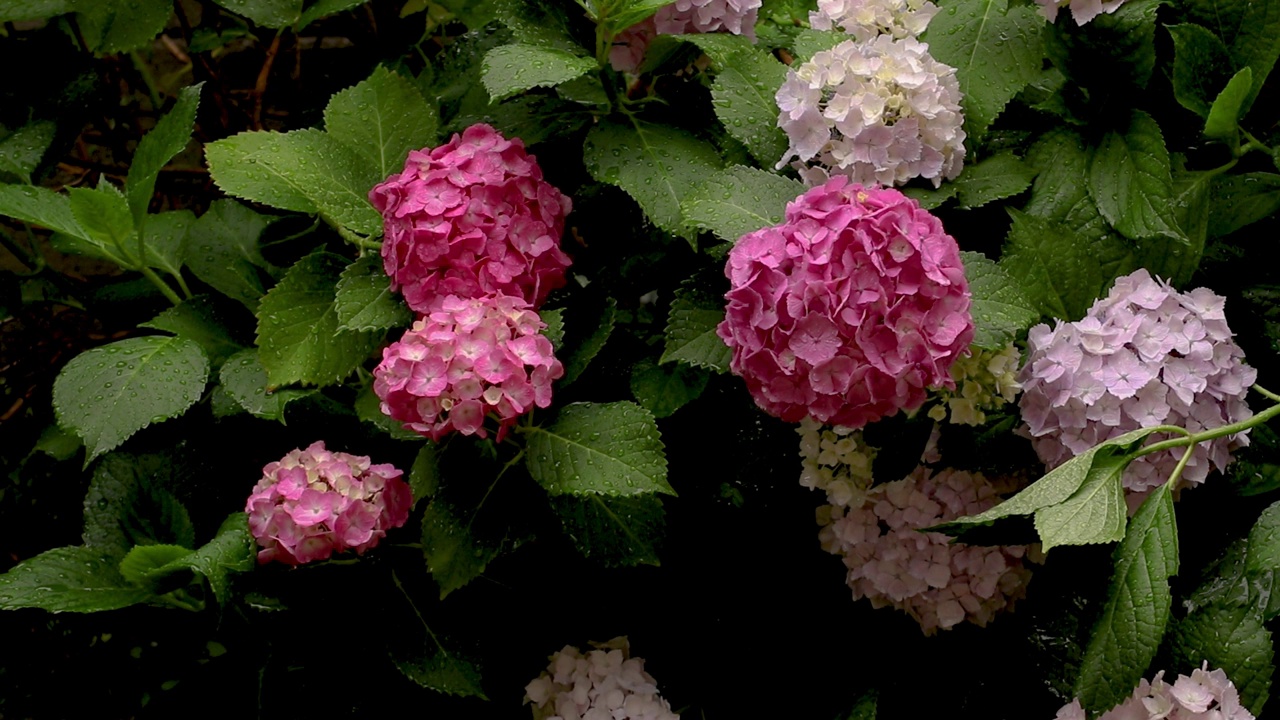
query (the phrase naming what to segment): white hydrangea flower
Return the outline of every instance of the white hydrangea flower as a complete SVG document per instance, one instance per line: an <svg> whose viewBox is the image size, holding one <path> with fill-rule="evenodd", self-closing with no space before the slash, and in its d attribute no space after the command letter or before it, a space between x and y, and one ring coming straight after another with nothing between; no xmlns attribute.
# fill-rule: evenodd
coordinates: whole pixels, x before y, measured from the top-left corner
<svg viewBox="0 0 1280 720"><path fill-rule="evenodd" d="M1164 671L1158 671L1151 682L1142 679L1132 695L1120 704L1101 714L1097 720L1187 720L1200 719L1223 720L1254 720L1255 716L1241 705L1238 691L1222 669L1209 670L1206 660L1200 669L1194 670L1190 676L1180 675L1172 686L1163 680ZM1078 699L1058 710L1055 720L1086 720L1087 716Z"/></svg>
<svg viewBox="0 0 1280 720"><path fill-rule="evenodd" d="M550 656L546 671L526 686L525 703L532 703L534 720L679 720L679 715L672 712L667 701L659 696L655 679L643 670L644 660L629 657L629 643L626 637L619 637L604 643L593 643L594 649L585 654L570 645Z"/></svg>
<svg viewBox="0 0 1280 720"><path fill-rule="evenodd" d="M952 391L943 389L935 391L940 402L928 411L929 417L939 422L949 419L951 423L977 426L986 422L986 412L994 411L1014 400L1022 388L1016 377L1020 369L1021 355L1012 342L998 351L980 350L969 356L958 359L952 366L950 371L957 387Z"/></svg>
<svg viewBox="0 0 1280 720"><path fill-rule="evenodd" d="M779 126L786 131L791 145L778 167L797 157L796 168L809 184L820 184L833 175L845 175L858 184L894 186L920 176L931 180L935 187L961 173L965 151L961 96L954 68L936 61L928 52L928 45L913 39L881 35L867 42L849 40L818 54L798 68L792 68L775 96L780 109Z"/></svg>
<svg viewBox="0 0 1280 720"><path fill-rule="evenodd" d="M829 503L839 506L861 503L872 480L871 468L876 451L862 442L862 433L843 426L827 427L810 418L803 418L797 431L801 436L800 452L802 460L801 486L826 492Z"/></svg>
<svg viewBox="0 0 1280 720"><path fill-rule="evenodd" d="M676 0L658 11L654 18L658 32L662 34L678 34L724 32L755 38L754 29L762 0Z"/></svg>
<svg viewBox="0 0 1280 720"><path fill-rule="evenodd" d="M861 41L867 41L883 34L897 38L918 37L939 10L938 6L927 0L818 0L818 9L809 13L810 26L814 29L827 31L839 29Z"/></svg>
<svg viewBox="0 0 1280 720"><path fill-rule="evenodd" d="M1060 9L1064 7L1069 7L1073 18L1078 26L1086 23L1103 13L1114 13L1126 0L1035 0L1040 6L1039 13L1050 22L1054 22Z"/></svg>

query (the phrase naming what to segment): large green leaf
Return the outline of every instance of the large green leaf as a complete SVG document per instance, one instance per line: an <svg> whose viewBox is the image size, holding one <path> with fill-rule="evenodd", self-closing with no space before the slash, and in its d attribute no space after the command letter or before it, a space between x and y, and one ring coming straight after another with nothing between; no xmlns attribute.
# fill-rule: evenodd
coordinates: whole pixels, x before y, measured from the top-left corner
<svg viewBox="0 0 1280 720"><path fill-rule="evenodd" d="M106 54L136 49L154 39L164 28L173 13L173 4L167 0L94 0L89 2L71 2L78 16L80 32L90 49L97 53Z"/></svg>
<svg viewBox="0 0 1280 720"><path fill-rule="evenodd" d="M503 551L503 538L480 532L473 532L473 524L480 507L461 507L444 498L436 497L431 500L423 517L422 544L428 568L440 589L441 598L462 587L480 575L491 561Z"/></svg>
<svg viewBox="0 0 1280 720"><path fill-rule="evenodd" d="M1170 615L1172 600L1168 579L1178 572L1179 556L1176 522L1169 487L1161 484L1147 499L1129 522L1123 540L1114 553L1115 567L1106 601L1090 635L1074 690L1088 712L1097 713L1111 708L1130 696L1136 683L1144 676L1162 641Z"/></svg>
<svg viewBox="0 0 1280 720"><path fill-rule="evenodd" d="M229 598L229 576L233 573L248 572L254 568L256 544L249 530L247 516L244 512L236 512L227 517L219 528L214 538L182 559L182 564L206 577L219 604L224 606Z"/></svg>
<svg viewBox="0 0 1280 720"><path fill-rule="evenodd" d="M99 248L116 263L127 269L139 269L141 265L136 229L126 200L122 193L103 178L96 188L73 187L68 189L69 205L78 227L83 228L83 237Z"/></svg>
<svg viewBox="0 0 1280 720"><path fill-rule="evenodd" d="M1045 49L1055 66L1075 85L1085 89L1089 98L1099 100L1104 109L1109 99L1115 106L1126 107L1130 105L1130 92L1147 86L1154 69L1156 60L1156 11L1165 0L1128 0L1111 12L1098 15L1083 25L1079 25L1065 13L1061 13L1045 34Z"/></svg>
<svg viewBox="0 0 1280 720"><path fill-rule="evenodd" d="M939 61L956 68L968 133L975 139L981 136L1014 95L1038 76L1044 54L1042 36L1043 19L1028 5L1009 6L1007 0L944 0L938 4L942 10L932 20L922 39L928 43L931 55Z"/></svg>
<svg viewBox="0 0 1280 720"><path fill-rule="evenodd" d="M258 213L235 201L221 199L213 202L208 211L191 226L187 243L186 264L198 278L220 292L246 305L252 310L256 309L264 290L259 270L269 267L257 248L260 233L275 219Z"/></svg>
<svg viewBox="0 0 1280 720"><path fill-rule="evenodd" d="M480 673L475 664L448 649L433 636L429 642L424 643L422 652L411 655L398 648L392 650L392 659L398 669L409 679L421 686L434 691L461 697L475 697L488 700L482 689Z"/></svg>
<svg viewBox="0 0 1280 720"><path fill-rule="evenodd" d="M1251 89L1252 74L1251 68L1245 67L1233 76L1224 88L1213 101L1204 126L1204 134L1207 138L1229 142L1233 146L1238 143L1238 122L1241 117L1244 104Z"/></svg>
<svg viewBox="0 0 1280 720"><path fill-rule="evenodd" d="M961 174L954 182L958 191L960 206L964 208L975 208L996 200L1003 199L1021 193L1030 186L1036 174L1035 168L1024 162L1011 152L1005 151L987 158L976 164L966 165Z"/></svg>
<svg viewBox="0 0 1280 720"><path fill-rule="evenodd" d="M758 48L745 37L725 34L688 34L682 38L697 45L711 56L715 76L711 90L712 102L716 115L730 136L743 143L762 166L771 168L781 160L788 147L787 137L778 125L779 113L775 96L787 76L787 67L762 48ZM723 48L726 44L733 48L727 52Z"/></svg>
<svg viewBox="0 0 1280 720"><path fill-rule="evenodd" d="M1089 195L1087 184L1082 181L1088 173L1090 155L1082 137L1074 131L1057 128L1042 135L1030 148L1026 159L1038 172L1032 187L1031 197L1023 209L1026 213L1060 224L1093 241L1110 240L1113 245L1120 241Z"/></svg>
<svg viewBox="0 0 1280 720"><path fill-rule="evenodd" d="M606 298L602 305L594 306L582 303L569 311L569 325L570 333L567 341L562 345L557 345L557 355L562 359L564 374L558 382L560 387L565 387L575 381L586 369L594 358L601 352L614 330L617 316L616 301L611 298Z"/></svg>
<svg viewBox="0 0 1280 720"><path fill-rule="evenodd" d="M1132 455L1103 452L1095 455L1082 485L1067 499L1059 503L1041 508L1035 512L1035 526L1045 553L1057 546L1108 543L1122 539L1125 531L1127 512L1121 478L1131 459Z"/></svg>
<svg viewBox="0 0 1280 720"><path fill-rule="evenodd" d="M0 184L0 214L58 232L82 238L87 236L87 231L79 225L71 208L69 197L46 188L20 185Z"/></svg>
<svg viewBox="0 0 1280 720"><path fill-rule="evenodd" d="M583 497L563 495L549 498L553 508L563 524L564 530L580 553L609 567L648 565L659 565L657 546L665 529L665 513L660 498L655 495L644 495L629 497L606 497L598 495Z"/></svg>
<svg viewBox="0 0 1280 720"><path fill-rule="evenodd" d="M152 596L148 590L131 585L121 577L113 560L103 557L100 551L83 547L63 547L51 550L22 562L0 577L0 609L39 608L53 612L93 612L117 609L147 601Z"/></svg>
<svg viewBox="0 0 1280 720"><path fill-rule="evenodd" d="M708 371L682 364L668 365L659 365L644 359L633 367L630 380L632 393L638 403L657 418L668 417L681 407L694 400L703 392L709 379Z"/></svg>
<svg viewBox="0 0 1280 720"><path fill-rule="evenodd" d="M1189 19L1211 30L1225 44L1233 62L1232 71L1248 67L1252 69L1252 89L1243 106L1245 111L1249 109L1280 56L1280 7L1276 3L1253 0L1190 0L1179 5L1188 15Z"/></svg>
<svg viewBox="0 0 1280 720"><path fill-rule="evenodd" d="M152 336L126 339L85 352L72 359L60 372L53 386L53 403L61 425L74 431L86 444L86 464L99 455L116 447L138 431L153 423L181 415L201 397L208 375L210 364L198 344L185 338Z"/></svg>
<svg viewBox="0 0 1280 720"><path fill-rule="evenodd" d="M262 300L259 306L257 339L260 360L267 373L269 383L273 388L297 382L323 386L342 380L367 358L378 345L379 336L363 332L339 332L340 323L335 303L336 286L346 262L338 256L321 252L307 256L291 267L285 276Z"/></svg>
<svg viewBox="0 0 1280 720"><path fill-rule="evenodd" d="M409 151L433 145L436 139L438 121L436 109L429 105L411 81L379 65L368 79L335 94L324 110L326 132L333 138L353 149L364 161L376 168L379 179L401 171Z"/></svg>
<svg viewBox="0 0 1280 720"><path fill-rule="evenodd" d="M722 373L728 370L732 357L732 351L718 335L715 330L725 317L725 301L710 292L694 285L686 284L677 290L669 311L668 322L665 331L665 348L659 363L676 361Z"/></svg>
<svg viewBox="0 0 1280 720"><path fill-rule="evenodd" d="M218 4L235 13L251 20L257 25L277 29L282 29L291 26L300 19L304 0L214 0Z"/></svg>
<svg viewBox="0 0 1280 720"><path fill-rule="evenodd" d="M211 296L203 295L186 300L179 305L165 310L151 320L138 326L164 331L196 342L215 366L220 366L227 358L243 349L243 345L233 338L230 329L231 319L227 317Z"/></svg>
<svg viewBox="0 0 1280 720"><path fill-rule="evenodd" d="M187 146L191 139L201 90L203 82L181 89L175 104L140 141L134 155L125 186L125 193L135 225L141 225L152 197L157 177L164 165Z"/></svg>
<svg viewBox="0 0 1280 720"><path fill-rule="evenodd" d="M1169 157L1160 128L1154 118L1142 111L1134 111L1127 130L1106 132L1089 161L1088 188L1100 212L1120 233L1134 240L1156 236L1183 238L1172 211L1174 197Z"/></svg>
<svg viewBox="0 0 1280 720"><path fill-rule="evenodd" d="M482 65L482 81L492 100L496 102L533 88L555 86L577 78L596 69L595 61L575 53L558 49L517 43L500 46L491 50L485 55Z"/></svg>
<svg viewBox="0 0 1280 720"><path fill-rule="evenodd" d="M1212 205L1210 201L1214 172L1182 172L1174 174L1174 218L1185 234L1186 241L1162 236L1144 239L1135 243L1134 256L1136 264L1180 287L1189 282L1200 263L1206 243Z"/></svg>
<svg viewBox="0 0 1280 720"><path fill-rule="evenodd" d="M0 22L37 20L50 18L73 11L74 0L8 0L0 5Z"/></svg>
<svg viewBox="0 0 1280 720"><path fill-rule="evenodd" d="M1236 175L1219 176L1213 179L1211 193L1213 200L1210 206L1208 233L1209 237L1220 237L1228 235L1245 226L1266 218L1280 211L1280 174L1260 172L1253 172Z"/></svg>
<svg viewBox="0 0 1280 720"><path fill-rule="evenodd" d="M1263 624L1257 612L1253 608L1213 605L1191 613L1176 624L1173 636L1172 653L1179 667L1188 673L1207 661L1211 669L1223 669L1240 694L1240 702L1256 716L1260 716L1268 698L1274 670L1274 650L1271 633Z"/></svg>
<svg viewBox="0 0 1280 720"><path fill-rule="evenodd" d="M962 251L961 256L972 299L970 311L975 323L974 345L980 348L994 350L1004 347L1023 331L1039 320L1041 314L1026 296L1020 283L1016 281L998 264L979 253Z"/></svg>
<svg viewBox="0 0 1280 720"><path fill-rule="evenodd" d="M1231 75L1231 62L1228 51L1220 39L1207 29L1192 22L1167 26L1174 43L1175 53L1172 78L1175 97L1181 105L1203 117L1207 117L1211 106Z"/></svg>
<svg viewBox="0 0 1280 720"><path fill-rule="evenodd" d="M667 481L667 463L663 445L652 413L631 402L606 403L576 403L564 407L555 423L547 427L535 426L527 432L526 463L532 477L551 494L629 496L658 492L676 494Z"/></svg>
<svg viewBox="0 0 1280 720"><path fill-rule="evenodd" d="M15 175L28 183L31 179L31 175L54 139L56 125L49 121L38 121L29 123L0 140L0 173L8 172Z"/></svg>
<svg viewBox="0 0 1280 720"><path fill-rule="evenodd" d="M260 362L257 349L248 349L232 355L223 365L220 372L221 387L245 410L257 417L284 422L284 409L289 402L311 395L314 391L294 388L282 388L269 393L267 373Z"/></svg>
<svg viewBox="0 0 1280 720"><path fill-rule="evenodd" d="M314 21L364 4L368 0L314 0L302 13L294 28L300 31Z"/></svg>
<svg viewBox="0 0 1280 720"><path fill-rule="evenodd" d="M413 314L401 299L391 293L389 280L383 268L383 261L378 254L369 254L344 269L336 287L336 309L340 325L339 330L378 330L408 326L413 319Z"/></svg>
<svg viewBox="0 0 1280 720"><path fill-rule="evenodd" d="M586 141L584 160L591 175L598 181L618 186L634 198L651 221L661 229L676 235L686 235L688 231L681 216L681 202L701 182L720 167L719 156L710 144L674 127L646 123L605 120L591 130Z"/></svg>
<svg viewBox="0 0 1280 720"><path fill-rule="evenodd" d="M174 486L174 460L168 456L113 453L104 457L96 466L84 502L82 544L118 561L135 545L168 544L192 547L195 541L195 530L187 510L168 489Z"/></svg>
<svg viewBox="0 0 1280 720"><path fill-rule="evenodd" d="M684 198L681 209L685 222L693 227L710 231L723 240L733 242L751 232L781 223L785 216L786 205L805 192L805 187L797 181L760 170L735 164L715 173L699 184Z"/></svg>

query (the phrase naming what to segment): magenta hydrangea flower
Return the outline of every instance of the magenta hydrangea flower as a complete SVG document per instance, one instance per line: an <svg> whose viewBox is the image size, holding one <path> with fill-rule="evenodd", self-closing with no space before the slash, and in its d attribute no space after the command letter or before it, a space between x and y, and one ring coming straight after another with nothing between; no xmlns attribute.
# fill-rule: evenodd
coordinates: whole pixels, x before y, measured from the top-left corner
<svg viewBox="0 0 1280 720"><path fill-rule="evenodd" d="M1100 716L1097 720L1255 720L1255 716L1241 705L1238 691L1222 669L1210 670L1206 660L1200 669L1194 670L1190 676L1179 675L1173 686L1163 680L1163 671L1157 672L1152 681L1141 680L1131 697ZM1060 709L1054 720L1087 720L1087 716L1078 699Z"/></svg>
<svg viewBox="0 0 1280 720"><path fill-rule="evenodd" d="M669 703L659 695L655 679L644 670L644 660L630 657L627 637L618 637L606 643L593 643L596 648L584 654L575 647L567 646L551 656L546 670L526 686L525 702L532 704L534 720L679 720L679 715L671 711Z"/></svg>
<svg viewBox="0 0 1280 720"><path fill-rule="evenodd" d="M679 34L725 32L755 38L754 29L762 0L676 0L658 11L654 18L658 32L662 34Z"/></svg>
<svg viewBox="0 0 1280 720"><path fill-rule="evenodd" d="M497 420L499 442L518 418L535 406L545 408L550 404L553 381L563 376L563 365L554 357L551 342L539 332L547 326L522 298L500 295L470 299L447 295L438 305L438 309L419 318L400 340L383 349L383 359L374 372L374 391L381 400L381 412L403 423L409 429L437 440L452 431L487 437L484 421L487 416Z"/></svg>
<svg viewBox="0 0 1280 720"><path fill-rule="evenodd" d="M1197 432L1241 421L1252 415L1244 399L1257 371L1244 364L1243 351L1234 341L1223 312L1225 299L1204 288L1181 294L1141 269L1117 280L1107 297L1097 301L1080 322L1036 325L1029 333L1027 361L1021 371L1023 432L1031 437L1039 457L1053 468L1096 444L1139 428L1170 424ZM1143 456L1129 465L1122 479L1133 503L1139 503L1146 492L1167 480L1183 453L1183 448ZM1244 432L1197 445L1180 479L1183 486L1202 483L1212 467L1222 470L1230 463L1232 449L1248 444Z"/></svg>
<svg viewBox="0 0 1280 720"><path fill-rule="evenodd" d="M544 180L541 169L519 139L508 140L488 125L476 124L437 148L410 152L403 171L371 189L369 200L383 214L385 234L381 252L392 289L401 291L409 307L418 313L429 312L440 299L449 295L469 297L491 294L518 295L537 308L552 289L562 286L570 258L559 248L565 217L571 208L571 200Z"/></svg>
<svg viewBox="0 0 1280 720"><path fill-rule="evenodd" d="M716 330L733 351L731 369L743 378L760 408L791 423L810 416L822 422L856 428L901 410L919 409L930 386L955 387L948 368L968 348L974 332L968 288L955 240L944 232L939 220L897 190L861 187L840 176L814 188L788 204L784 223L743 236L730 252L725 272L731 282L726 317Z"/></svg>
<svg viewBox="0 0 1280 720"><path fill-rule="evenodd" d="M950 469L933 472L921 465L904 480L881 484L854 495L850 505L829 505L819 509L820 537L824 548L843 557L854 599L868 598L874 607L893 606L914 617L927 635L967 620L982 627L1024 595L1031 571L1024 564L1028 546L973 546L951 542L951 538L940 533L920 533L919 529L986 510L998 503L1001 489L981 475Z"/></svg>
<svg viewBox="0 0 1280 720"><path fill-rule="evenodd" d="M258 553L258 563L274 561L295 565L326 559L336 552L354 550L359 554L377 545L388 529L405 525L413 498L401 471L389 464L372 465L369 457L327 451L323 441L317 441L305 449L294 449L279 461L267 464L246 505L250 530L262 549Z"/></svg>

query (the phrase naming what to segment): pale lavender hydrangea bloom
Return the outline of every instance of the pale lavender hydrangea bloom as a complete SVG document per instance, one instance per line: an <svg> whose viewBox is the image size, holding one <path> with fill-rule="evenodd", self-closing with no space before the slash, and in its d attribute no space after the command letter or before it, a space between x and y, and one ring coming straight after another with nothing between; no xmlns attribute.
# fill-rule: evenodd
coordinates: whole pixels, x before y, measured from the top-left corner
<svg viewBox="0 0 1280 720"><path fill-rule="evenodd" d="M679 715L671 711L669 703L659 696L654 678L645 671L643 659L629 658L629 644L626 637L618 637L606 643L592 643L597 648L584 654L570 645L550 656L546 671L526 686L525 703L532 703L534 720L679 720Z"/></svg>
<svg viewBox="0 0 1280 720"><path fill-rule="evenodd" d="M755 38L754 27L762 0L676 0L658 11L654 17L658 33L663 34L679 34L725 32Z"/></svg>
<svg viewBox="0 0 1280 720"><path fill-rule="evenodd" d="M1117 280L1107 297L1097 301L1082 321L1034 326L1028 336L1028 359L1019 376L1024 391L1020 403L1024 427L1041 459L1052 468L1101 442L1139 428L1167 424L1198 432L1244 420L1252 415L1244 398L1257 373L1246 365L1223 315L1224 298L1204 288L1181 294L1143 269ZM1183 448L1144 456L1130 464L1122 479L1132 505L1140 502L1145 493L1167 480L1182 455ZM1226 469L1234 449L1248 444L1244 432L1197 445L1181 477L1182 486L1203 483L1211 468Z"/></svg>
<svg viewBox="0 0 1280 720"><path fill-rule="evenodd" d="M927 0L818 0L818 10L809 12L809 21L812 29L828 31L837 29L849 34L861 41L870 40L881 34L889 35L895 38L918 37L939 10L938 6Z"/></svg>
<svg viewBox="0 0 1280 720"><path fill-rule="evenodd" d="M1050 22L1054 22L1061 8L1068 6L1077 25L1083 25L1103 13L1114 13L1126 0L1035 0L1040 6L1039 13Z"/></svg>
<svg viewBox="0 0 1280 720"><path fill-rule="evenodd" d="M1241 706L1237 690L1221 668L1209 672L1207 660L1200 669L1194 670L1190 676L1180 675L1172 686L1163 680L1163 671L1158 672L1151 682L1142 679L1131 697L1100 716L1099 720L1255 720L1255 716ZM1087 720L1087 715L1077 699L1058 710L1054 720Z"/></svg>
<svg viewBox="0 0 1280 720"><path fill-rule="evenodd" d="M930 179L935 186L960 174L965 154L961 95L954 69L930 57L927 45L915 39L881 35L867 42L850 40L817 54L798 68L792 68L775 96L780 110L779 124L787 133L790 145L778 168L796 157L795 167L810 185L820 184L833 175L843 175L860 184L898 185L918 176Z"/></svg>

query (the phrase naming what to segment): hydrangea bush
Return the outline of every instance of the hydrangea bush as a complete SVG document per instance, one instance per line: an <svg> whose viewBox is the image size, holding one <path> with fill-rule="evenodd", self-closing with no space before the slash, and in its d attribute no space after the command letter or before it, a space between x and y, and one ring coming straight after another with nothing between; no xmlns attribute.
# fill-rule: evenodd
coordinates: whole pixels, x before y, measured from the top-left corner
<svg viewBox="0 0 1280 720"><path fill-rule="evenodd" d="M0 3L0 68L0 135L0 716L78 718L89 696L99 717L423 715L476 718L873 717L1245 718L1273 713L1275 578L1280 569L1279 395L1265 388L1280 371L1280 285L1271 251L1280 203L1274 68L1280 55L1280 0L1005 3L986 0L215 0Z"/></svg>

